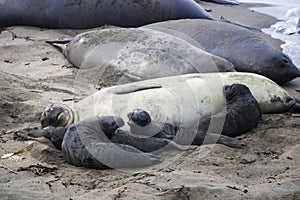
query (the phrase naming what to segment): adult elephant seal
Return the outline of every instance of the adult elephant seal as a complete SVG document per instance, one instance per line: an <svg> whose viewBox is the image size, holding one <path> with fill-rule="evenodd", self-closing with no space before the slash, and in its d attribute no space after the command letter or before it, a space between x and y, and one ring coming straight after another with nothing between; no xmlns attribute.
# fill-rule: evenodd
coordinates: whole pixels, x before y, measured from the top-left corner
<svg viewBox="0 0 300 200"><path fill-rule="evenodd" d="M144 80L149 79L190 73L207 72L221 72L236 71L231 63L224 59L206 52L182 39L168 34L153 30L141 28L115 28L111 29L96 30L83 33L76 36L66 44L57 44L64 41L47 41L52 44L60 47L65 57L74 65L80 68L81 72L88 71L94 68L103 80L107 73L111 71L117 76L117 80L114 84Z"/></svg>
<svg viewBox="0 0 300 200"><path fill-rule="evenodd" d="M226 136L234 137L250 131L257 126L261 117L261 112L258 103L247 86L240 84L224 85L224 91L226 98L226 103L225 112L221 112L200 120L199 126L197 132L193 132L196 134L191 134L191 132L182 131L180 127L173 126L172 124L166 124L152 120L149 113L142 109L135 109L127 115L129 120L128 124L130 127L130 132L137 135L144 135L169 139L175 139L175 142L180 144L185 143L190 140L191 144L198 145L203 143L206 136L208 137L212 137L212 135L221 133L222 135L216 141L220 143L230 140ZM213 124L217 126L210 126L211 119L218 122ZM232 141L233 146L238 143L233 141ZM176 139L171 137L176 135ZM224 123L221 123L223 119Z"/></svg>
<svg viewBox="0 0 300 200"><path fill-rule="evenodd" d="M169 33L170 35L170 28L173 32L176 36L176 31L182 34L182 33L190 37L199 43L206 51L224 58L231 62L235 67L236 70L242 72L253 72L267 77L280 84L287 82L295 78L300 76L300 71L292 62L288 56L276 50L259 35L263 33L254 32L228 23L222 23L217 21L192 19L187 19L181 20L170 21L152 24L144 27Z"/></svg>
<svg viewBox="0 0 300 200"><path fill-rule="evenodd" d="M0 0L0 26L25 25L52 28L69 28L80 29L96 27L108 24L124 27L136 27L151 23L173 19L194 18L199 18L212 19L203 8L192 0L117 0L119 1L111 0L25 0Z"/></svg>
<svg viewBox="0 0 300 200"><path fill-rule="evenodd" d="M118 128L124 124L123 120L119 117L107 116L105 117L94 117L88 118L70 126L68 129L63 130L65 127L58 127L58 128L51 126L45 128L45 136L57 145L57 138L63 138L60 143L64 158L67 162L74 165L83 167L100 169L115 168L124 168L143 167L148 166L162 162L161 158L150 153L145 153L130 145L112 143L106 135L112 135Z"/></svg>
<svg viewBox="0 0 300 200"><path fill-rule="evenodd" d="M140 108L148 111L154 120L171 124L179 127L190 128L197 126L200 120L206 117L219 112L224 108L226 101L223 90L224 85L230 85L236 83L243 84L247 86L259 104L262 113L276 113L285 112L295 104L295 100L289 96L287 92L271 80L259 75L251 73L227 72L229 73L216 73L192 74L168 77L154 79L116 86L105 88L87 97L70 107L65 106L61 104L53 104L44 110L41 117L41 122L44 126L48 126L51 122L61 126L65 126L88 117L97 116L117 115L124 119L127 117L127 113L136 108Z"/></svg>

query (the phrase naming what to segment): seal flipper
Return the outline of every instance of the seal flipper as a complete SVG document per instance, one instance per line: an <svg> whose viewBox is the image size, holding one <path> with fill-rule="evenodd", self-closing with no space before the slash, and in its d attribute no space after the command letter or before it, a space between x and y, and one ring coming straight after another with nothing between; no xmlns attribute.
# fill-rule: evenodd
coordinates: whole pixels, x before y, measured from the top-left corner
<svg viewBox="0 0 300 200"><path fill-rule="evenodd" d="M49 44L50 44L61 51L63 53L64 53L68 44L73 38L65 38L67 39L55 40L50 40L44 41Z"/></svg>
<svg viewBox="0 0 300 200"><path fill-rule="evenodd" d="M236 148L242 148L246 147L246 144L241 142L241 141L235 138L229 137L230 136L220 135L218 139L217 143L225 145L229 147Z"/></svg>
<svg viewBox="0 0 300 200"><path fill-rule="evenodd" d="M156 84L142 84L136 83L138 84L132 84L123 86L121 85L112 89L112 93L117 94L125 94L137 92L139 91L153 89L162 88L162 85Z"/></svg>
<svg viewBox="0 0 300 200"><path fill-rule="evenodd" d="M57 149L61 150L61 146L63 141L64 136L67 130L65 127L60 127L48 126L44 128L43 129L43 133L44 137L50 140Z"/></svg>
<svg viewBox="0 0 300 200"><path fill-rule="evenodd" d="M236 148L242 148L246 146L246 145L239 140L238 139L223 135L212 133L207 133L205 134L201 132L198 132L192 144L195 145L212 144L219 143L217 144L222 144L229 147Z"/></svg>

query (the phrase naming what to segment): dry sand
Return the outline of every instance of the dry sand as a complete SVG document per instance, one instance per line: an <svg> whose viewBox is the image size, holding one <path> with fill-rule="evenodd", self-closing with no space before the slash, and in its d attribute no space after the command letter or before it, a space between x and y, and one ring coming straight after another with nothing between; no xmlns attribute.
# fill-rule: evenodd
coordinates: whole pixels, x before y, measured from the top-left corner
<svg viewBox="0 0 300 200"><path fill-rule="evenodd" d="M241 137L242 141L248 144L246 149L234 149L219 145L206 145L192 151L180 152L171 152L174 156L161 164L142 171L125 172L114 170L95 170L76 167L68 164L63 160L61 152L57 150L45 139L41 135L39 124L39 117L44 106L50 103L73 103L69 100L80 98L83 91L90 91L95 90L84 87L84 80L77 80L78 70L70 65L58 51L43 41L47 40L73 36L75 31L59 30L46 30L29 27L9 27L0 33L0 78L1 82L0 138L0 156L15 151L16 155L0 160L0 199L178 199L300 199L300 134L300 114L290 114L263 115L261 122L257 128ZM275 19L246 9L250 5L228 6L205 3L200 4L207 9L212 9L211 15L217 18L221 16L227 19L258 26L259 28L267 27L274 23ZM41 175L37 175L30 171L16 171L22 167L33 165L38 164L49 167L56 167L54 171ZM205 156L201 155L204 150L210 152ZM278 41L273 41L274 45L278 47Z"/></svg>

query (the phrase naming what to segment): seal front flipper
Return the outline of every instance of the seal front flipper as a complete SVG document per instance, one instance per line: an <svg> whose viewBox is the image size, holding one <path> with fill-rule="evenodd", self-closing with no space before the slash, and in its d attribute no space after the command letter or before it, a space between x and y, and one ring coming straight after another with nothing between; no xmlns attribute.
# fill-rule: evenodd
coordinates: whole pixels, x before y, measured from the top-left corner
<svg viewBox="0 0 300 200"><path fill-rule="evenodd" d="M241 142L241 141L235 138L229 137L224 135L220 135L220 137L218 139L217 143L226 145L226 146L234 148L242 148L246 147L246 144Z"/></svg>
<svg viewBox="0 0 300 200"><path fill-rule="evenodd" d="M61 51L63 53L64 53L68 44L73 38L64 38L66 39L56 40L50 40L44 41L49 44L50 44Z"/></svg>
<svg viewBox="0 0 300 200"><path fill-rule="evenodd" d="M153 89L162 88L162 86L158 84L142 84L136 83L138 84L132 84L123 86L121 85L117 87L112 88L111 91L112 93L117 94L125 94L137 92L139 91Z"/></svg>
<svg viewBox="0 0 300 200"><path fill-rule="evenodd" d="M45 138L49 139L52 143L57 149L61 150L61 146L63 141L64 136L67 130L68 129L64 127L60 127L48 126L44 128L43 129L43 134Z"/></svg>

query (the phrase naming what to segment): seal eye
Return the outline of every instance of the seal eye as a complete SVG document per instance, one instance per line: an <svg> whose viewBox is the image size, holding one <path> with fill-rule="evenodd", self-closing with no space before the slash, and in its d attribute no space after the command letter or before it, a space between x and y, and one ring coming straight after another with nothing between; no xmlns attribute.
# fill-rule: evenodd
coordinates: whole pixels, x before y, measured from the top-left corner
<svg viewBox="0 0 300 200"><path fill-rule="evenodd" d="M289 64L289 61L287 59L283 59L283 63L288 64Z"/></svg>

